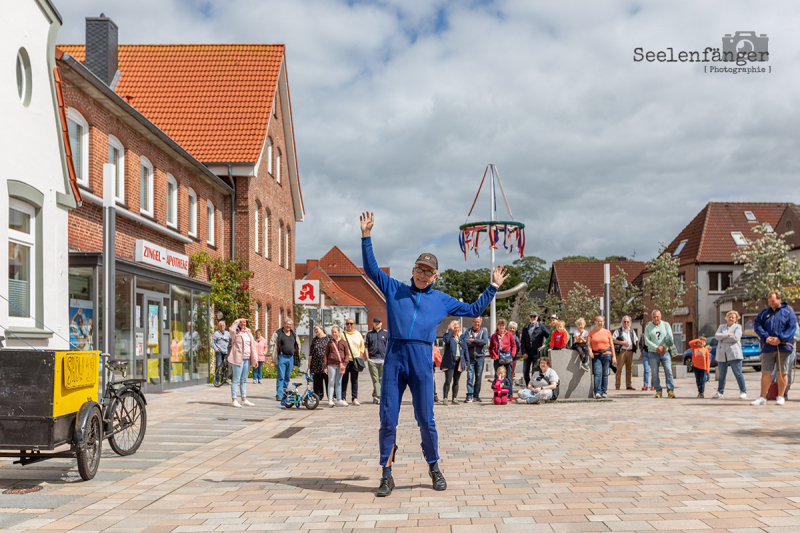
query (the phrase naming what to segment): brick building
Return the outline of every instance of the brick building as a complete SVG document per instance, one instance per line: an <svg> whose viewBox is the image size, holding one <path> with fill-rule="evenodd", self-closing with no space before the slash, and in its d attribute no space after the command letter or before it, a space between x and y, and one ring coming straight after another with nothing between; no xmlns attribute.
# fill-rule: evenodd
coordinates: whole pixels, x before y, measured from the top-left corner
<svg viewBox="0 0 800 533"><path fill-rule="evenodd" d="M87 45L63 45L59 65L63 74L79 184L88 202L70 216L71 279L76 307L99 306L97 295L102 231L103 164L111 162L116 210L116 354L134 360L137 376L147 376L152 387L206 381L208 372L208 334L215 317L209 316L208 295L211 287L200 273L197 279L188 277L188 257L201 250L213 257L241 259L254 273L255 327L274 331L284 316L292 316L293 255L296 224L304 215L297 169L283 45L117 45L117 27L108 17L87 18Z"/></svg>

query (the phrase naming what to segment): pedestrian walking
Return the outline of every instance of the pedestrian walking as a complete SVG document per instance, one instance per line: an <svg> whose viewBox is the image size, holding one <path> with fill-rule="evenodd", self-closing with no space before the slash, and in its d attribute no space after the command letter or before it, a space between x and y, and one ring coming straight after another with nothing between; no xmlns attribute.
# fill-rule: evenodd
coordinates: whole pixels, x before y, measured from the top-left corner
<svg viewBox="0 0 800 533"><path fill-rule="evenodd" d="M620 390L623 371L625 367L625 374L626 390L635 390L632 384L632 376L633 356L637 349L637 345L638 339L635 331L631 327L631 318L627 315L623 317L621 327L615 330L612 337L617 354L618 365L616 373L616 390Z"/></svg>
<svg viewBox="0 0 800 533"><path fill-rule="evenodd" d="M327 372L326 348L331 339L326 333L323 327L319 325L315 325L314 330L314 335L309 350L309 361L308 368L309 372L313 374L313 392L322 400L328 387L329 380ZM329 400L333 398L329 397Z"/></svg>
<svg viewBox="0 0 800 533"><path fill-rule="evenodd" d="M326 367L328 378L328 403L329 407L339 406L344 408L348 405L344 398L342 390L342 378L346 367L349 361L349 349L348 344L342 336L339 326L333 326L331 329L331 335L332 339L327 344L325 349ZM334 402L334 393L337 400L338 401Z"/></svg>
<svg viewBox="0 0 800 533"><path fill-rule="evenodd" d="M253 368L253 383L261 384L263 368L265 364L268 347L268 344L259 328L255 333L255 340L257 357L254 361L255 366Z"/></svg>
<svg viewBox="0 0 800 533"><path fill-rule="evenodd" d="M379 268L373 253L370 233L374 225L374 213L363 213L361 217L362 243L362 262L365 273L384 295L387 308L388 327L390 339L385 360L380 407L380 463L383 468L377 496L389 496L395 485L390 471L396 455L396 428L399 416L400 400L406 388L411 390L415 415L421 433L423 453L429 466L433 490L446 490L447 484L438 465L438 438L433 413L434 383L431 369L432 347L435 340L437 328L445 316L468 317L479 316L495 296L499 287L509 276L502 266L498 266L492 274L491 284L474 304L467 304L433 289L432 285L438 277L438 260L433 254L424 253L419 256L411 270L411 283L407 285L391 278Z"/></svg>
<svg viewBox="0 0 800 533"><path fill-rule="evenodd" d="M382 328L382 318L376 316L373 320L373 327L366 335L365 342L368 358L368 364L370 375L373 385L373 404L380 404L381 387L384 360L389 339L388 331Z"/></svg>
<svg viewBox="0 0 800 533"><path fill-rule="evenodd" d="M506 367L506 375L508 376L510 367L516 354L516 344L513 334L506 330L506 320L501 318L497 320L496 330L490 339L489 352L493 362L495 374L497 374L499 367ZM508 389L511 396L513 396L513 383Z"/></svg>
<svg viewBox="0 0 800 533"><path fill-rule="evenodd" d="M227 376L219 376L223 360L227 360L229 346L231 339L230 333L227 330L225 320L220 320L217 328L212 337L212 345L215 351L215 373L217 377L217 383L221 379L227 379ZM173 346L172 354L177 360L176 348ZM174 344L176 339L172 339Z"/></svg>
<svg viewBox="0 0 800 533"><path fill-rule="evenodd" d="M293 329L293 322L290 318L286 318L282 328L278 329L273 336L275 340L275 356L277 373L276 392L276 400L281 401L284 391L288 386L293 366L299 366L299 345L295 331Z"/></svg>
<svg viewBox="0 0 800 533"><path fill-rule="evenodd" d="M364 359L368 361L368 357L363 337L361 333L355 329L355 320L349 317L345 322L346 327L343 338L347 341L349 349L349 360L342 378L342 391L346 397L348 383L351 383L351 401L352 405L359 406L358 393L358 377L361 369L357 365L354 359Z"/></svg>
<svg viewBox="0 0 800 533"><path fill-rule="evenodd" d="M671 328L669 324L661 319L661 312L655 309L651 314L652 321L647 325L644 336L647 349L647 355L649 359L652 373L652 382L656 392L655 397L658 398L662 397L662 389L659 374L659 363L664 369L665 377L668 395L671 399L675 397L674 390L674 385L671 364L671 359L669 351L674 344Z"/></svg>
<svg viewBox="0 0 800 533"><path fill-rule="evenodd" d="M772 373L774 368L778 367L776 405L783 405L785 401L784 394L787 386L789 368L794 350L794 337L797 326L797 320L794 311L782 300L780 291L774 289L768 293L768 306L757 315L755 322L755 331L761 342L761 394L751 405L763 405L767 403L766 396L772 380Z"/></svg>
<svg viewBox="0 0 800 533"><path fill-rule="evenodd" d="M232 407L239 408L243 406L251 406L255 405L246 398L246 387L251 361L257 359L255 339L247 325L247 318L243 316L233 322L229 331L232 339L230 352L228 360L232 367L232 379L231 383ZM237 392L241 398L241 403L237 401Z"/></svg>
<svg viewBox="0 0 800 533"><path fill-rule="evenodd" d="M589 333L587 337L594 378L594 389L595 399L607 398L608 376L608 370L611 365L616 363L616 356L612 347L613 343L612 334L609 330L605 328L605 320L603 316L599 315L595 317L595 327Z"/></svg>
<svg viewBox="0 0 800 533"><path fill-rule="evenodd" d="M520 341L523 349L523 376L526 388L530 380L530 374L532 369L538 369L537 361L539 356L539 351L545 338L549 335L549 331L546 326L539 322L539 316L537 311L531 311L529 315L529 323L523 329Z"/></svg>
<svg viewBox="0 0 800 533"><path fill-rule="evenodd" d="M688 343L692 350L692 362L693 370L696 380L696 384L698 391L698 398L704 398L705 384L708 380L708 376L710 371L710 359L709 350L706 346L706 337L702 336Z"/></svg>
<svg viewBox="0 0 800 533"><path fill-rule="evenodd" d="M469 362L467 368L467 390L466 403L477 402L481 402L480 393L486 346L489 341L489 337L487 329L482 326L482 319L479 317L475 317L472 322L472 327L464 333L463 337L466 342Z"/></svg>
<svg viewBox="0 0 800 533"><path fill-rule="evenodd" d="M737 311L731 310L726 315L726 324L720 325L715 335L717 341L716 356L718 379L717 391L712 398L717 399L723 397L726 384L728 367L732 369L740 391L740 399L747 399L746 386L742 368L743 362L743 352L741 343L742 327L738 322L740 317Z"/></svg>
<svg viewBox="0 0 800 533"><path fill-rule="evenodd" d="M452 389L451 402L454 406L460 404L457 398L459 387L459 382L461 375L469 365L469 357L466 342L461 334L459 321L454 320L449 324L448 331L443 335L444 351L440 367L445 375L445 380L443 389L442 404L447 405L448 399L448 395Z"/></svg>

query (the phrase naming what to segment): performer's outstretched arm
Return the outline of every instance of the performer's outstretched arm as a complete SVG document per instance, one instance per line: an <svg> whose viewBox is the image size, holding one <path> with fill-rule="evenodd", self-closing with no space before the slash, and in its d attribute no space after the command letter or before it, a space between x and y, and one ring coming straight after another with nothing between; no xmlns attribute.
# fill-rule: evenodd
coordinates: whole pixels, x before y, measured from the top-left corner
<svg viewBox="0 0 800 533"><path fill-rule="evenodd" d="M492 283L484 292L478 300L471 304L459 301L446 294L442 293L443 302L447 308L449 314L453 316L470 317L476 317L480 316L493 299L499 288L502 284L510 275L502 265L498 265L492 274Z"/></svg>
<svg viewBox="0 0 800 533"><path fill-rule="evenodd" d="M371 230L374 225L374 213L365 212L360 216L362 235L362 257L363 267L367 275L378 287L385 297L393 284L398 283L380 269L374 255L371 242Z"/></svg>

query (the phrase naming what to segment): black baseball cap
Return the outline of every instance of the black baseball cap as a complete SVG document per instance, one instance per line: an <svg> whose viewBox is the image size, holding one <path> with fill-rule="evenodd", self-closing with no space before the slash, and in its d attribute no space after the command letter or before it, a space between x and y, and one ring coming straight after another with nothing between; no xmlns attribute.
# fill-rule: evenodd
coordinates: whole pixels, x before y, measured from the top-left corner
<svg viewBox="0 0 800 533"><path fill-rule="evenodd" d="M539 316L537 311L534 310L529 313L529 316L537 316L537 317Z"/></svg>
<svg viewBox="0 0 800 533"><path fill-rule="evenodd" d="M381 323L382 321L381 317L377 316L373 318L373 323Z"/></svg>
<svg viewBox="0 0 800 533"><path fill-rule="evenodd" d="M422 253L416 261L415 264L422 264L430 267L434 269L434 270L438 270L438 261L435 255L428 253Z"/></svg>

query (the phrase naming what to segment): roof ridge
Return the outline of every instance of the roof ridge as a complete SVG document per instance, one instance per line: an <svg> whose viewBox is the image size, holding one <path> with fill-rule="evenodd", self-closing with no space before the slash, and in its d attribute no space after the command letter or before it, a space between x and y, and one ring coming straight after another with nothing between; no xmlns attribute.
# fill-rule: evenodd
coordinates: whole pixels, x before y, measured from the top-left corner
<svg viewBox="0 0 800 533"><path fill-rule="evenodd" d="M139 43L135 44L118 44L118 47L174 47L189 46L193 47L208 46L218 46L222 47L239 46L247 46L262 47L267 46L286 47L286 43L166 43L162 44L154 43ZM85 48L86 44L72 44L64 43L56 45L58 48L69 47L78 47Z"/></svg>
<svg viewBox="0 0 800 533"><path fill-rule="evenodd" d="M699 262L701 253L704 248L704 244L707 230L710 218L710 214L712 202L708 202L701 212L705 211L700 237L698 248L694 258L694 262L697 263Z"/></svg>

